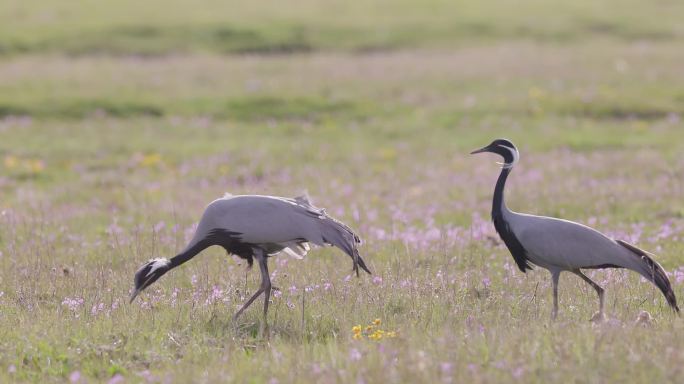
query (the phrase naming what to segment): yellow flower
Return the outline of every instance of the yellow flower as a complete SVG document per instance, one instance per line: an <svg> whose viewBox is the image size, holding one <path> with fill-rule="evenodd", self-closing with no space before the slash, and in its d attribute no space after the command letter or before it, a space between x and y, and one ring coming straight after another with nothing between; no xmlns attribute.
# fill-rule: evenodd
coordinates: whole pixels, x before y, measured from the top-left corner
<svg viewBox="0 0 684 384"><path fill-rule="evenodd" d="M18 163L18 159L14 156L10 155L6 155L4 159L4 166L9 169L16 167Z"/></svg>
<svg viewBox="0 0 684 384"><path fill-rule="evenodd" d="M44 163L40 160L29 160L28 162L27 160L27 165L31 172L34 173L40 173L44 168Z"/></svg>
<svg viewBox="0 0 684 384"><path fill-rule="evenodd" d="M361 326L359 325L355 325L357 326L352 327L352 332L353 330L354 334L359 334L362 330Z"/></svg>
<svg viewBox="0 0 684 384"><path fill-rule="evenodd" d="M528 90L528 97L531 99L538 99L543 98L546 94L545 90L541 89L537 87L533 87Z"/></svg>
<svg viewBox="0 0 684 384"><path fill-rule="evenodd" d="M394 160L397 156L397 152L394 148L388 147L384 148L380 148L376 150L376 152L377 156L383 160Z"/></svg>
<svg viewBox="0 0 684 384"><path fill-rule="evenodd" d="M372 325L368 325L365 330L367 331L365 332L371 332L373 330L373 326Z"/></svg>
<svg viewBox="0 0 684 384"><path fill-rule="evenodd" d="M355 333L353 336L353 339L356 340L361 340L363 337L363 335L359 333Z"/></svg>
<svg viewBox="0 0 684 384"><path fill-rule="evenodd" d="M380 318L376 318L372 323L373 325L378 326L381 324L381 320Z"/></svg>
<svg viewBox="0 0 684 384"><path fill-rule="evenodd" d="M140 159L140 165L146 167L150 167L155 166L160 164L162 159L160 154L156 153L152 153L144 156Z"/></svg>

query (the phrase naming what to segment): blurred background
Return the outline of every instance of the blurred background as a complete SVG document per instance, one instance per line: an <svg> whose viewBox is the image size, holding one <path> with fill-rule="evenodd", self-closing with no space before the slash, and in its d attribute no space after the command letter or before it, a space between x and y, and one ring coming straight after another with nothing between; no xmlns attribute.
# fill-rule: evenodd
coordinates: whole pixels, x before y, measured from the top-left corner
<svg viewBox="0 0 684 384"><path fill-rule="evenodd" d="M433 126L444 126L463 117L476 118L482 114L538 114L592 118L652 120L681 112L682 95L673 83L684 29L682 22L684 7L679 1L574 1L497 0L484 3L476 1L290 1L235 2L231 1L112 1L4 1L0 9L0 52L2 60L0 115L52 119L80 119L97 116L120 118L198 116L240 122L251 120L339 117L379 117L383 112L413 118L422 112Z"/></svg>
<svg viewBox="0 0 684 384"><path fill-rule="evenodd" d="M463 1L236 1L122 1L113 2L93 1L3 1L0 5L0 146L6 168L0 186L8 199L17 198L10 192L27 180L40 184L70 179L97 170L140 165L154 169L166 165L191 174L191 166L180 164L191 159L224 156L214 170L202 167L225 185L260 174L271 165L328 162L333 168L357 155L377 160L378 168L408 153L415 156L467 150L500 135L523 140L522 147L546 150L562 147L587 149L605 146L653 145L670 154L678 147L684 101L682 64L684 39L684 4L675 0L639 1L539 1L533 0Z"/></svg>
<svg viewBox="0 0 684 384"><path fill-rule="evenodd" d="M684 4L678 1L538 1L534 0L464 1L231 1L123 1L3 1L0 5L0 149L5 165L0 185L5 201L34 200L49 189L51 198L89 199L95 188L111 193L149 189L166 190L163 197L177 202L176 190L206 188L202 196L221 194L225 191L291 193L293 189L307 189L323 195L329 184L317 181L330 171L343 185L370 171L369 177L417 169L450 158L457 169L466 151L501 135L537 152L567 148L583 151L606 148L652 148L670 160L681 148L683 90ZM72 183L90 180L87 186Z"/></svg>

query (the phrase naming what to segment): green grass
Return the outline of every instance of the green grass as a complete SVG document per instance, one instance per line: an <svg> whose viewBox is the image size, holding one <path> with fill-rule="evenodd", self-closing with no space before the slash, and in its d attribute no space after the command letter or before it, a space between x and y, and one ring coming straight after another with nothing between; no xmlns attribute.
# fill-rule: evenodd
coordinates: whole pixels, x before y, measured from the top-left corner
<svg viewBox="0 0 684 384"><path fill-rule="evenodd" d="M4 2L0 4L0 363L0 382L65 382L78 373L85 382L105 382L118 374L133 382L510 382L678 382L684 357L682 320L671 314L658 290L628 271L596 272L592 277L606 288L609 322L599 326L588 323L598 304L593 290L572 275L561 275L559 321L551 322L550 275L539 268L523 276L487 221L498 168L492 155L468 156L469 151L506 136L521 147L522 157L507 186L508 205L515 210L577 220L652 251L666 270L680 276L674 291L682 298L684 219L682 117L684 113L682 7L677 1L639 2L444 1L278 2L126 2ZM159 280L132 305L126 303L135 270L150 257L171 257L181 249L206 204L227 192L294 196L303 192L363 235L362 253L375 275L348 279L352 263L336 249L314 249L302 262L280 255L269 263L282 294L271 303L269 338L259 334L260 300L236 323L230 317L258 285L258 272L213 248ZM353 339L352 327L378 319L398 337L378 341ZM633 325L641 310L649 311L657 321L646 327ZM84 299L71 310L67 299Z"/></svg>
<svg viewBox="0 0 684 384"><path fill-rule="evenodd" d="M132 99L92 99L88 98L68 100L33 100L25 102L9 101L0 107L0 117L20 116L47 119L80 119L96 117L129 118L173 116L178 114L195 115L200 114L219 119L226 119L249 122L266 120L319 121L323 119L356 120L370 117L372 111L377 114L383 111L372 108L372 103L362 103L338 100L328 100L321 98L260 96L253 97L245 97L225 100L205 99L182 100L182 104L174 100L166 103Z"/></svg>
<svg viewBox="0 0 684 384"><path fill-rule="evenodd" d="M634 0L627 1L575 2L530 0L523 2L500 0L487 2L434 0L419 2L409 0L393 1L386 0L357 2L297 0L284 5L276 1L241 2L209 0L189 3L181 2L148 1L143 4L129 0L107 3L90 0L74 2L51 1L5 2L0 7L3 23L0 30L0 53L19 54L30 52L51 52L72 54L157 55L192 52L243 53L286 53L331 50L372 51L424 46L439 47L520 39L547 42L588 41L605 37L619 41L647 40L651 41L677 41L683 37L679 16L684 9L677 1L661 1L650 3Z"/></svg>

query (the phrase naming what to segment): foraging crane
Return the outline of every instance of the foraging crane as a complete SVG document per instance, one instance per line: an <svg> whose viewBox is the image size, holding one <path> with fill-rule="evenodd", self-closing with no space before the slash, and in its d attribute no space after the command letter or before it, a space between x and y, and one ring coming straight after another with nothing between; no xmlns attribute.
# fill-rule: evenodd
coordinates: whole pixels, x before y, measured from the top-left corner
<svg viewBox="0 0 684 384"><path fill-rule="evenodd" d="M675 295L665 271L652 257L653 255L621 240L614 240L591 228L578 223L555 218L516 213L507 208L504 198L504 188L508 176L519 159L519 152L512 142L504 139L496 139L491 144L470 153L492 152L503 157L502 169L495 188L492 209L492 218L496 230L508 248L520 270L524 273L534 264L550 271L553 285L553 306L552 319L556 318L558 311L558 284L560 273L564 271L571 272L581 278L595 289L599 298L599 312L593 316L591 320L604 320L604 289L582 273L580 269L626 268L637 272L659 288L674 311L679 312Z"/></svg>
<svg viewBox="0 0 684 384"><path fill-rule="evenodd" d="M305 196L293 198L255 195L246 195L232 196L228 195L210 203L205 210L192 239L182 252L170 259L161 258L150 260L137 271L134 278L135 289L130 299L131 303L138 294L170 270L183 264L208 247L215 245L221 246L229 253L246 260L251 267L254 259L258 262L262 278L260 287L234 316L234 320L263 293L265 297L263 314L265 325L271 290L271 283L267 265L267 258L281 252L287 253L293 256L302 257L309 251L309 242L320 246L331 245L341 249L353 259L353 269L358 277L360 267L369 274L371 273L356 249L361 240L349 227L328 215L325 210L314 207Z"/></svg>

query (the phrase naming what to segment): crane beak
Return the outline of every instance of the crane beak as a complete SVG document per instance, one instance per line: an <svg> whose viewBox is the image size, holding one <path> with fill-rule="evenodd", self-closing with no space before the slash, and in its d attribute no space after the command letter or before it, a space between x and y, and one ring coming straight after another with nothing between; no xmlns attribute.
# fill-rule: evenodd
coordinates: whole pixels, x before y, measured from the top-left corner
<svg viewBox="0 0 684 384"><path fill-rule="evenodd" d="M140 292L142 290L136 289L132 294L130 298L129 304L132 303L137 296Z"/></svg>
<svg viewBox="0 0 684 384"><path fill-rule="evenodd" d="M475 151L470 152L471 155L481 153L490 151L489 150L489 146L485 146L485 147L479 149L473 150Z"/></svg>

